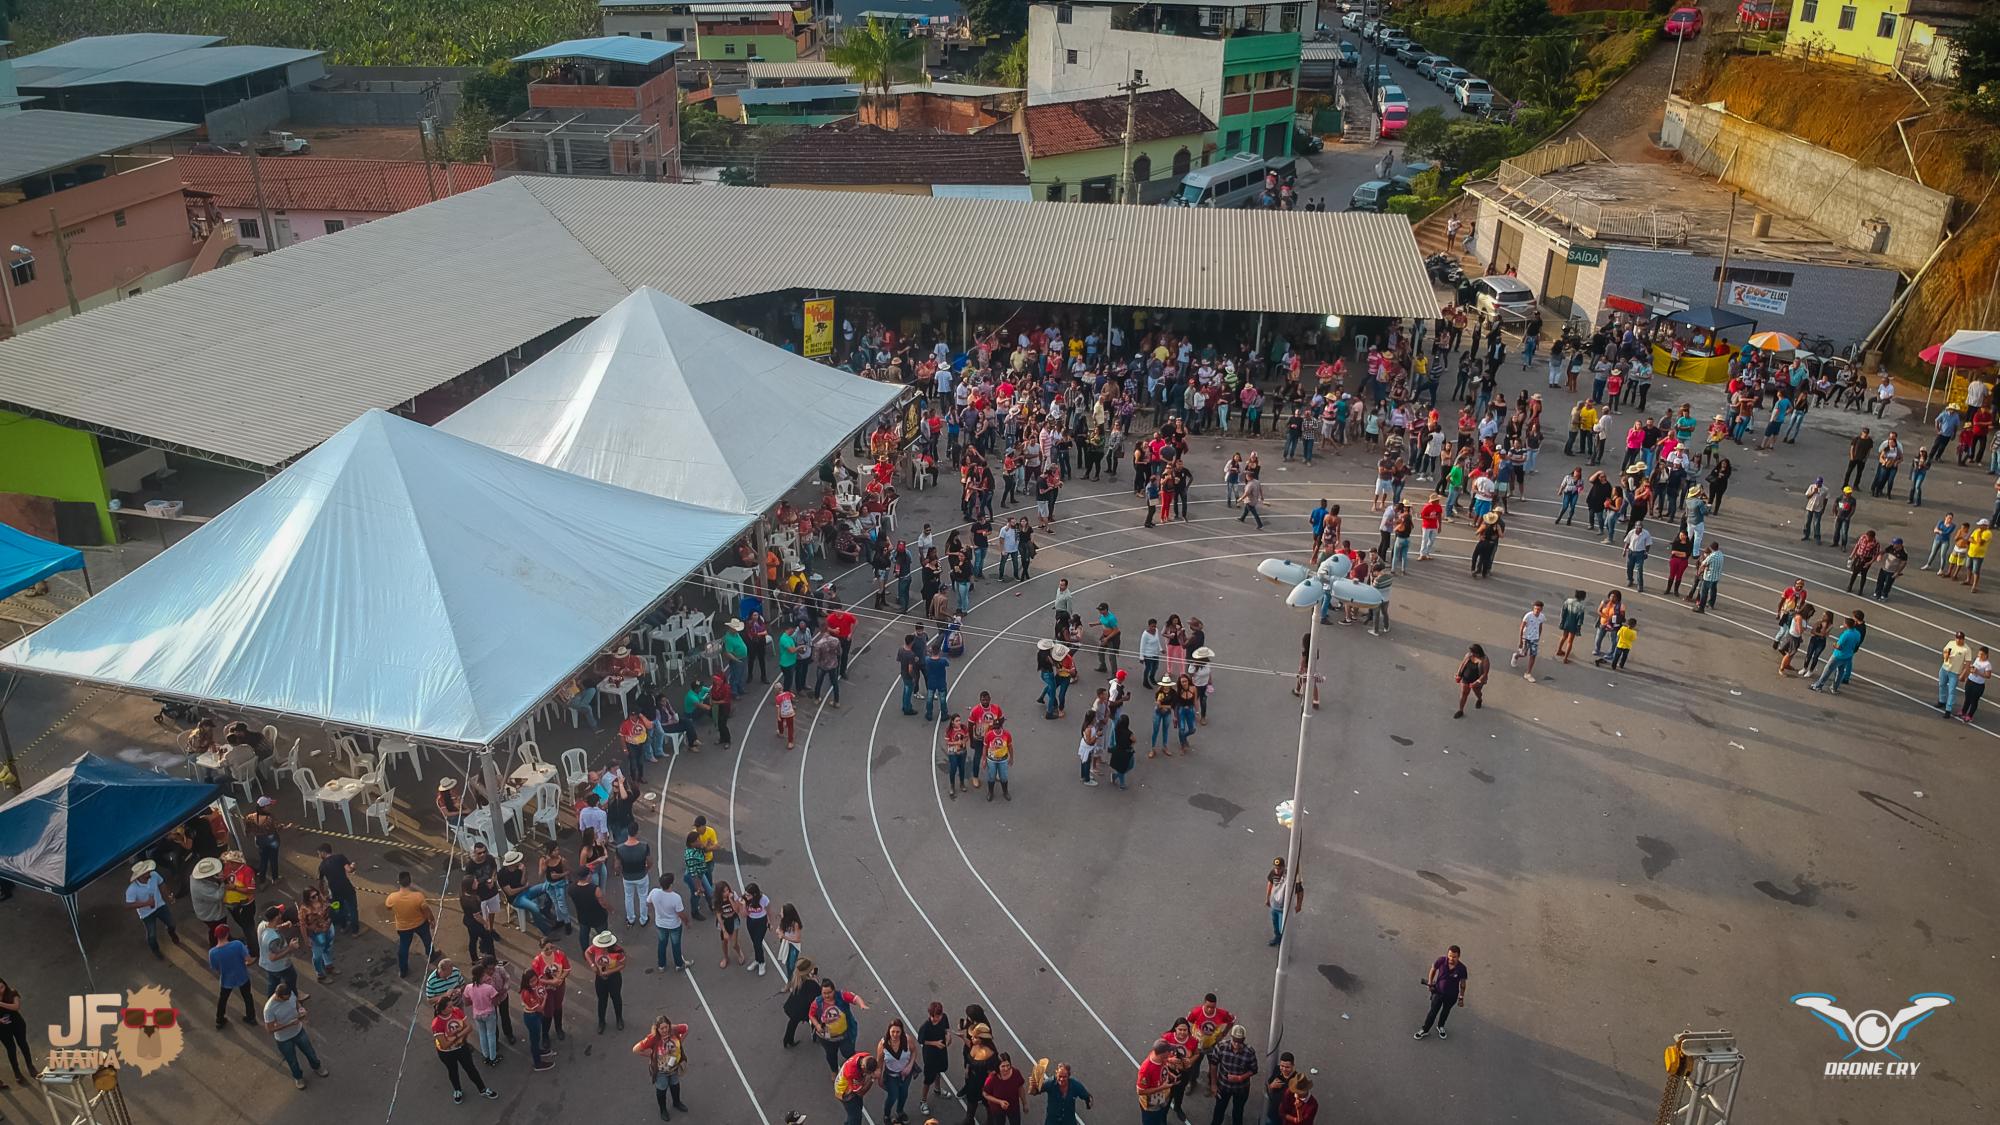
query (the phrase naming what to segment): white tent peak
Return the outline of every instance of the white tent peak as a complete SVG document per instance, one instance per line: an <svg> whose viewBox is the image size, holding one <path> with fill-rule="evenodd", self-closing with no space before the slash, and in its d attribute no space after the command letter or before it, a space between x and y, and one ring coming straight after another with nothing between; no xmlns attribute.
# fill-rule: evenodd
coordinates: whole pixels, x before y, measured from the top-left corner
<svg viewBox="0 0 2000 1125"><path fill-rule="evenodd" d="M370 411L199 530L48 626L0 652L1 666L439 742L489 745L644 610L745 530L750 517L680 504L559 472L379 411Z"/></svg>
<svg viewBox="0 0 2000 1125"><path fill-rule="evenodd" d="M732 512L757 513L774 505L847 436L895 400L901 388L848 374L763 341L650 287L641 287L574 336L441 423L439 429L552 468L653 495Z"/></svg>

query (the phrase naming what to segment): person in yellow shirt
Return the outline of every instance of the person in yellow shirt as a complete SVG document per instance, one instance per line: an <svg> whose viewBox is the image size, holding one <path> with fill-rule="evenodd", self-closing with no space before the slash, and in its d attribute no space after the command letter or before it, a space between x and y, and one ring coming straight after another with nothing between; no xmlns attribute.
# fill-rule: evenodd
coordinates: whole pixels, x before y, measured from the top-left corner
<svg viewBox="0 0 2000 1125"><path fill-rule="evenodd" d="M1981 519L1970 533L1967 542L1967 581L1972 592L1977 592L1980 573L1993 535L1990 519Z"/></svg>
<svg viewBox="0 0 2000 1125"><path fill-rule="evenodd" d="M422 940L427 961L432 949L432 930L433 914L426 895L414 887L411 872L402 870L397 877L398 889L385 896L384 904L390 909L392 922L397 932L399 976L407 978L411 943L418 939Z"/></svg>
<svg viewBox="0 0 2000 1125"><path fill-rule="evenodd" d="M1636 641L1636 618L1628 617L1616 632L1615 649L1609 660L1609 667L1613 672L1625 668ZM1600 666L1607 662L1600 657L1597 662Z"/></svg>

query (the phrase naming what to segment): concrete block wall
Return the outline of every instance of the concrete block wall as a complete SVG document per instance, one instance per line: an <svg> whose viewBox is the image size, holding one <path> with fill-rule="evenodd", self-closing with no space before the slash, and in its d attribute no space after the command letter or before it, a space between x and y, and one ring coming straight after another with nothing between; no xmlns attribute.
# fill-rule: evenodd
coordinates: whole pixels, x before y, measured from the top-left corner
<svg viewBox="0 0 2000 1125"><path fill-rule="evenodd" d="M1920 268L1944 238L1955 206L1953 196L1883 170L1861 166L1851 158L1729 113L1721 104L1699 105L1671 96L1666 104L1662 143L1678 149L1687 164L1766 200L1786 213L1804 218L1846 247L1866 249L1868 236L1863 221L1881 218L1890 225L1886 255L1905 271Z"/></svg>
<svg viewBox="0 0 2000 1125"><path fill-rule="evenodd" d="M280 89L207 113L206 120L210 141L219 144L232 144L261 137L290 117L290 90Z"/></svg>
<svg viewBox="0 0 2000 1125"><path fill-rule="evenodd" d="M1757 319L1757 331L1781 331L1800 336L1824 335L1841 347L1865 334L1886 311L1901 281L1897 271L1776 261L1732 255L1731 267L1782 271L1795 275L1784 314L1728 306L1726 310ZM1721 266L1720 257L1621 247L1614 248L1608 256L1602 291L1641 300L1645 289L1686 297L1695 308L1712 304L1716 294L1716 270Z"/></svg>

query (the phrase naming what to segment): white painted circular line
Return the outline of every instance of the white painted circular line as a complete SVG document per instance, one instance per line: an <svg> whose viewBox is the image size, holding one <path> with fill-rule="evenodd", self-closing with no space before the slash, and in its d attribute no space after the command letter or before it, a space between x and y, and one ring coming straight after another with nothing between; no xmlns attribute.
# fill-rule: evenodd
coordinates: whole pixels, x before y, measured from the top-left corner
<svg viewBox="0 0 2000 1125"><path fill-rule="evenodd" d="M943 793L937 785L937 771L932 768L929 772L935 803L955 849L968 870L1010 922L1085 1011L1135 1068L1140 1060L1109 1027L1103 1017L1083 996L1075 985L993 889L970 859L955 831L945 807ZM1177 567L1224 560L1264 556L1267 552L1257 551L1185 559L1136 570L1127 571L1072 589L1073 594L1119 580ZM1293 533L1273 532L1248 532L1240 534L1168 540L1088 557L1080 561L1091 562L1145 550L1178 544L1271 537ZM1054 602L1043 602L1023 613L1006 627L1010 629L1038 613L1044 612ZM990 637L980 648L978 653L967 658L960 667L960 677L995 641ZM868 789L872 816L874 806L871 756ZM922 914L923 909L905 885L905 894ZM931 752L937 750L938 730L933 726ZM878 843L882 839L877 822ZM890 853L883 843L885 858Z"/></svg>

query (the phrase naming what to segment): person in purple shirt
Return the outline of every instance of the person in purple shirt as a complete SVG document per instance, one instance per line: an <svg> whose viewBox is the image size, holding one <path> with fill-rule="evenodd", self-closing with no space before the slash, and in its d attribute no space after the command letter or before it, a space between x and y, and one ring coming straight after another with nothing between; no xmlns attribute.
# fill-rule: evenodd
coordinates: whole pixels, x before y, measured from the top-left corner
<svg viewBox="0 0 2000 1125"><path fill-rule="evenodd" d="M1454 1006L1463 1006L1466 997L1468 970L1460 958L1460 948L1454 945L1449 947L1445 955L1436 960L1424 982L1430 992L1430 1005L1424 1022L1413 1038L1419 1040L1427 1038L1434 1022L1439 1040L1448 1038L1445 1028L1446 1021Z"/></svg>

